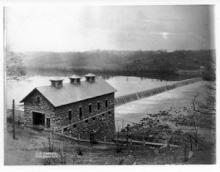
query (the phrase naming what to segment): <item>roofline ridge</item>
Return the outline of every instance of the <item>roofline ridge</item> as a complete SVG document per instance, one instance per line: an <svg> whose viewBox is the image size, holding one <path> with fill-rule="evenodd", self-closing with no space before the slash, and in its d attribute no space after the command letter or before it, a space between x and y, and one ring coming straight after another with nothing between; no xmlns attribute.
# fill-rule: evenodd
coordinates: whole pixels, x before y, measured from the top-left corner
<svg viewBox="0 0 220 172"><path fill-rule="evenodd" d="M77 99L77 101L73 100L70 103L70 100L66 101L63 105L61 102L58 103L52 99L51 99L50 95L48 98L48 94L45 94L49 91L53 89L54 94L56 94L56 92L54 92L54 90L57 90L59 94L59 90L62 92L63 89L65 90L65 91L74 87L71 83L64 83L63 86L64 88L58 89L56 89L50 85L36 87L23 98L20 102L24 102L34 91L35 90L36 90L50 103L53 107L57 107L62 106L68 104L75 103L78 101L83 101L89 99L90 99L104 95L114 93L117 91L114 87L105 80L103 78L99 77L97 80L97 86L101 85L100 84L105 88L104 92L98 92L97 94L93 94L93 96L87 96L83 98ZM86 80L83 80L82 82L83 86L82 87L75 87L77 93L77 89L79 88L79 92L80 90L80 88L86 89L87 87L91 86L95 88L95 83L92 85L87 83Z"/></svg>

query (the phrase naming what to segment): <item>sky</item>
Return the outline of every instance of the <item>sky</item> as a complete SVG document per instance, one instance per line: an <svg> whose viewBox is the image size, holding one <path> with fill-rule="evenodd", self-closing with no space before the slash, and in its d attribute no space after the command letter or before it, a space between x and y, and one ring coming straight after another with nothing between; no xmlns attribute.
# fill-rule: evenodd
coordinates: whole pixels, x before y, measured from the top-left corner
<svg viewBox="0 0 220 172"><path fill-rule="evenodd" d="M72 51L103 50L166 50L170 51L182 49L193 50L214 48L213 41L214 36L213 27L213 7L204 5L174 6L165 6L59 6L38 6L34 7L26 6L6 7L5 18L6 42L7 50L24 52L27 51Z"/></svg>

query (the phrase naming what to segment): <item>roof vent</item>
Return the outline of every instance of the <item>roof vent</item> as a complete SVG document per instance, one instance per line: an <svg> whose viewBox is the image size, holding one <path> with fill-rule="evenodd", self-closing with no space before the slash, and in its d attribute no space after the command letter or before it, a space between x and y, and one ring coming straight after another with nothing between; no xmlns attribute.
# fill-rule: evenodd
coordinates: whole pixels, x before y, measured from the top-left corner
<svg viewBox="0 0 220 172"><path fill-rule="evenodd" d="M50 80L51 82L51 86L57 88L61 88L63 85L63 79L58 78L55 78Z"/></svg>
<svg viewBox="0 0 220 172"><path fill-rule="evenodd" d="M96 76L94 74L90 73L86 75L85 74L86 81L90 83L91 83L95 82L95 78Z"/></svg>
<svg viewBox="0 0 220 172"><path fill-rule="evenodd" d="M71 75L73 76L69 77L70 81L70 83L76 85L80 85L80 81L81 77L77 75Z"/></svg>

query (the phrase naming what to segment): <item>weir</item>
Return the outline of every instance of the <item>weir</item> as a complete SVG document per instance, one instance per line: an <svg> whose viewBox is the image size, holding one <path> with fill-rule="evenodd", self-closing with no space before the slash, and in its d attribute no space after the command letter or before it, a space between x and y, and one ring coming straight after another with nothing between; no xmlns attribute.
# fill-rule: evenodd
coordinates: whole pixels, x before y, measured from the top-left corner
<svg viewBox="0 0 220 172"><path fill-rule="evenodd" d="M202 80L202 78L193 78L191 79L183 80L173 84L168 85L155 88L147 90L141 91L134 93L129 94L122 96L116 97L115 100L115 106L119 106L130 102L144 98L158 94L169 90L175 89L175 88L183 86L197 82Z"/></svg>

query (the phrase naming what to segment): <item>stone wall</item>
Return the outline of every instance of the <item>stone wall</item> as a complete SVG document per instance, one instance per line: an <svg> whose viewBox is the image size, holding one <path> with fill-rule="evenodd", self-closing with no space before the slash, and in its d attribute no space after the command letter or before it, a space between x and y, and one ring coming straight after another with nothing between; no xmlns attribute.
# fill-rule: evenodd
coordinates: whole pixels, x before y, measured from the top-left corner
<svg viewBox="0 0 220 172"><path fill-rule="evenodd" d="M90 135L93 134L95 140L106 141L112 141L112 140L114 137L115 132L114 113L114 109L113 109L97 115L93 117L90 117L79 122L69 126L63 129L63 133L66 135L71 135L69 136L74 137L82 139L90 139Z"/></svg>
<svg viewBox="0 0 220 172"><path fill-rule="evenodd" d="M52 119L55 118L54 108L47 99L45 99L36 89L24 102L24 124L30 126L32 126L33 125L32 112L37 112L45 114L45 119L48 118ZM55 125L52 122L54 120L51 120L51 128L52 127ZM38 103L37 101L37 97L39 97L40 101Z"/></svg>
<svg viewBox="0 0 220 172"><path fill-rule="evenodd" d="M70 134L75 137L78 137L79 133L81 138L89 138L89 134L92 130L92 129L96 132L95 136L103 141L104 137L109 138L113 138L113 137L115 130L114 108L114 93L109 94L101 96L91 99L73 104L67 105L62 107L56 108L55 112L57 117L57 123L61 122L60 126L67 126L61 128L66 130L63 133ZM69 110L72 110L73 116L71 121L69 121L68 116ZM80 121L79 114L79 107L83 108L82 109L82 118ZM89 109L89 105L93 106L92 107L92 111L90 114ZM108 103L108 105L106 108L105 103L106 99ZM100 104L100 109L98 109L98 104L97 106L98 101ZM61 117L64 120L60 120Z"/></svg>
<svg viewBox="0 0 220 172"><path fill-rule="evenodd" d="M105 95L82 101L66 105L58 107L55 108L55 112L56 116L54 123L56 123L57 126L65 126L74 122L76 122L80 121L79 113L79 109L81 106L82 110L82 120L84 119L106 111L109 109L114 108L114 93ZM69 115L68 117L69 111L73 112L72 113L72 118L70 122L69 117ZM89 105L93 106L92 107L92 111L93 112L89 113ZM109 101L108 102L108 107L105 107L105 100ZM100 104L100 109L97 109L97 102L101 103Z"/></svg>
<svg viewBox="0 0 220 172"><path fill-rule="evenodd" d="M115 130L114 107L114 93L109 94L78 102L58 107L53 107L49 101L36 90L24 101L24 124L31 126L33 125L32 112L37 112L45 114L45 126L46 124L46 118L50 118L50 128L57 130L65 130L65 134L69 134L75 137L81 136L79 137L83 138L88 139L90 135L88 134L92 131L96 132L95 133L95 137L100 140L104 140L105 137L107 141L108 140L114 137ZM82 117L80 120L79 114L79 110L80 106L82 109ZM89 107L91 104L92 110L91 114L89 111ZM71 111L71 120L69 120L69 111ZM39 102L37 102L37 97L41 98ZM98 110L98 101L101 107ZM106 105L106 99L107 101L107 108Z"/></svg>

